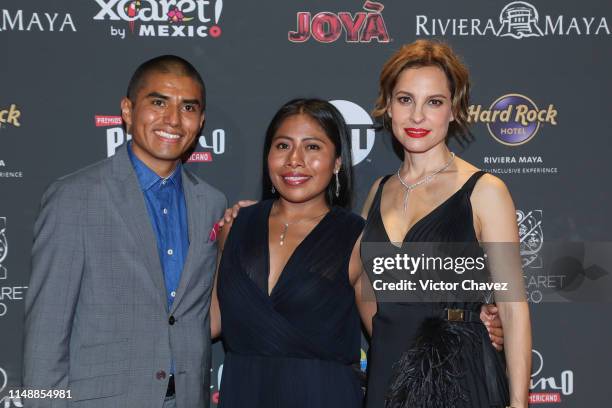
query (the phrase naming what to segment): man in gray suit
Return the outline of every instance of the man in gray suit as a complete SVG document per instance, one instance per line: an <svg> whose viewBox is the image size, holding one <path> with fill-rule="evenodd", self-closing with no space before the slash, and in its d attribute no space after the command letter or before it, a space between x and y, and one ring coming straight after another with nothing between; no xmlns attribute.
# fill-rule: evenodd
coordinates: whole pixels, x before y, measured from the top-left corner
<svg viewBox="0 0 612 408"><path fill-rule="evenodd" d="M205 88L201 77L191 64L176 56L162 56L146 62L135 71L121 106L123 119L134 139L114 156L56 181L44 194L40 216L35 225L32 272L26 302L24 366L24 389L70 389L71 399L35 399L27 401L27 406L141 408L160 407L207 407L209 402L210 346L209 308L217 254L215 222L222 216L227 201L221 193L185 169L180 161L194 144L204 122Z"/></svg>

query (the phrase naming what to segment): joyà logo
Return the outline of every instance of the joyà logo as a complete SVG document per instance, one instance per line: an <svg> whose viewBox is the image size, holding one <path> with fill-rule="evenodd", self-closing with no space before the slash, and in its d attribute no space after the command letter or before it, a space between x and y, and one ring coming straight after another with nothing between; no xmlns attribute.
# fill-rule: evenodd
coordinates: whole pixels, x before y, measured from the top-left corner
<svg viewBox="0 0 612 408"><path fill-rule="evenodd" d="M289 41L296 43L302 43L308 41L311 37L322 43L331 43L337 41L344 30L346 43L369 43L374 40L380 43L388 43L390 39L382 14L383 4L367 0L363 6L364 11L357 12L353 15L349 12L341 12L335 13L326 11L317 13L313 17L311 12L297 12L297 27L295 31L289 31L288 36Z"/></svg>

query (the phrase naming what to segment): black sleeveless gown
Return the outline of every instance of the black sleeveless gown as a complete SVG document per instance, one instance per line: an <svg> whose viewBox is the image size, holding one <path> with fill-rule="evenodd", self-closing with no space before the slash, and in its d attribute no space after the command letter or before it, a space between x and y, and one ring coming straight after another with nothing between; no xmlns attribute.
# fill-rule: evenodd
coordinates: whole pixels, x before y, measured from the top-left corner
<svg viewBox="0 0 612 408"><path fill-rule="evenodd" d="M364 219L341 208L333 207L295 250L288 261L276 285L268 297L269 252L268 243L268 221L273 201L268 200L241 210L233 225L225 246L218 276L218 294L222 319L223 340L226 352L223 369L220 396L220 408L339 408L357 408L362 406L363 397L358 377L352 366L360 361L360 322L354 298L354 291L348 279L348 267L352 249L364 226Z"/></svg>
<svg viewBox="0 0 612 408"><path fill-rule="evenodd" d="M503 358L492 346L485 327L478 318L481 303L464 302L440 303L382 302L377 293L378 309L373 321L373 330L368 363L368 382L366 398L366 408L399 407L403 408L502 407L508 405L508 388ZM474 230L470 195L478 179L485 172L476 172L457 192L415 224L406 234L403 242L415 242L474 243L477 248L477 238ZM437 342L454 329L461 329L458 344L447 357L438 353L449 366L446 377L440 377L439 371L429 377L423 375L423 367L430 367L433 363L417 351L423 349L415 346L426 347ZM392 176L385 176L381 182L370 209L361 242L390 242L383 224L380 209L381 194L384 184ZM441 318L446 308L470 310L471 322L452 322ZM366 271L373 282L377 277L366 266ZM396 393L389 392L395 386ZM447 382L438 380L447 377ZM409 379L406 372L412 373Z"/></svg>

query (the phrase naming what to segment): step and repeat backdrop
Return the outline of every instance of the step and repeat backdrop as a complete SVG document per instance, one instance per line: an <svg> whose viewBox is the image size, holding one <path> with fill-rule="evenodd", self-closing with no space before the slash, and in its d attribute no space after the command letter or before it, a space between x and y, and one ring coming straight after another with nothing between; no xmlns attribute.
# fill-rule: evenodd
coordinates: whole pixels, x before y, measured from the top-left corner
<svg viewBox="0 0 612 408"><path fill-rule="evenodd" d="M612 3L599 0L577 2L470 0L406 1L323 0L249 1L230 0L3 0L0 4L0 370L0 404L6 407L22 405L4 394L20 384L25 296L28 289L33 225L44 189L58 177L110 156L129 138L122 126L118 108L133 70L142 62L160 54L175 54L190 60L202 74L208 89L207 121L187 166L226 194L229 201L258 197L264 132L275 111L287 100L301 96L323 98L334 102L351 128L356 179L355 212L359 209L374 179L395 171L400 162L394 152L389 134L376 130L371 116L381 64L400 46L421 37L445 40L461 55L471 71L473 87L469 114L475 141L466 146L451 146L458 155L506 181L516 203L527 292L531 307L534 339L531 404L560 407L609 407L612 395L608 381L612 359L612 304L597 297L549 302L545 297L563 284L564 276L537 273L542 266L541 249L546 242L608 243L612 235L610 165L612 116L610 96L612 92ZM217 402L223 364L222 344L215 344L211 396ZM592 284L606 277L605 267L595 273L583 272L579 279ZM367 369L365 340L360 368Z"/></svg>

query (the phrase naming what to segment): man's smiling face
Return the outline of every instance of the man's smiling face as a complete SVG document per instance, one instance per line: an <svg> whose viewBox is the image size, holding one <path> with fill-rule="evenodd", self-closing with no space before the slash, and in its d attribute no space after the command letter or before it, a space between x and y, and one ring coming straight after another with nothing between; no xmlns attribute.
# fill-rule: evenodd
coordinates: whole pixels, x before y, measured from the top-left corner
<svg viewBox="0 0 612 408"><path fill-rule="evenodd" d="M133 140L132 148L135 155L150 168L162 177L168 176L186 151L191 148L204 122L204 116L202 96L202 90L198 82L188 76L178 74L153 71L147 74L133 101L125 97L121 102L122 115Z"/></svg>

